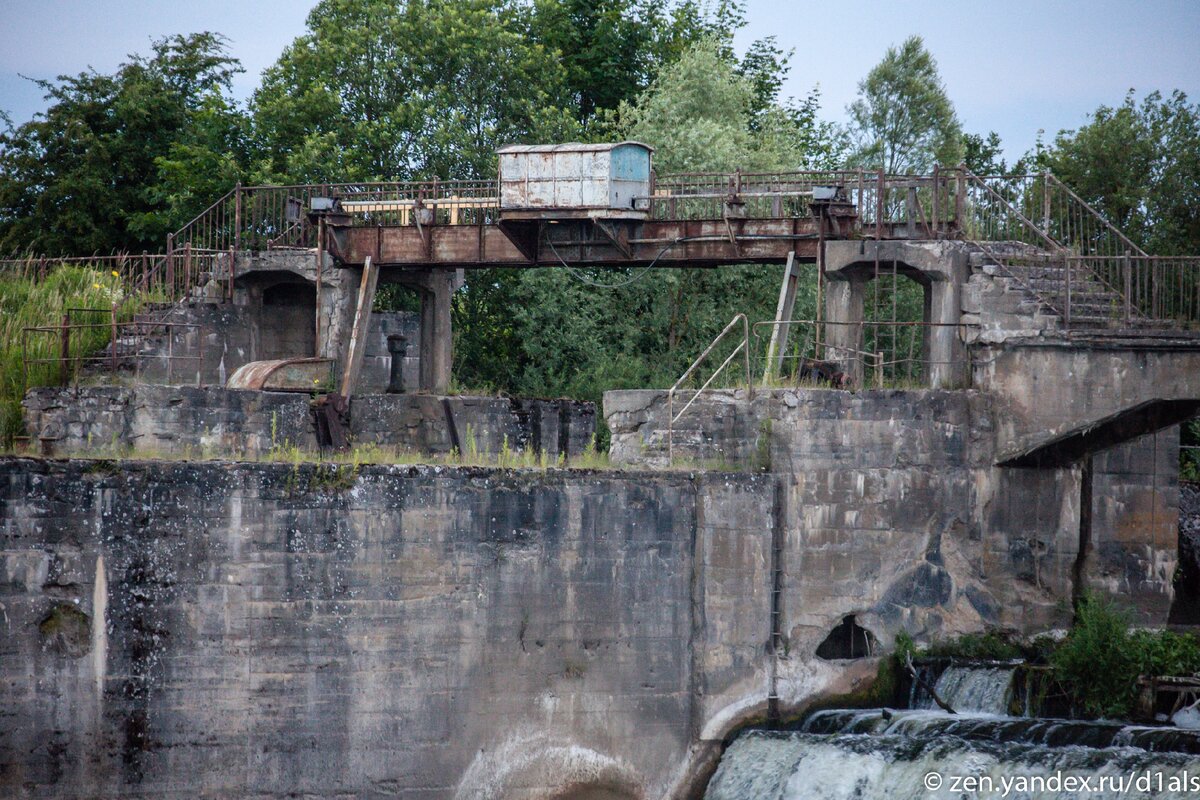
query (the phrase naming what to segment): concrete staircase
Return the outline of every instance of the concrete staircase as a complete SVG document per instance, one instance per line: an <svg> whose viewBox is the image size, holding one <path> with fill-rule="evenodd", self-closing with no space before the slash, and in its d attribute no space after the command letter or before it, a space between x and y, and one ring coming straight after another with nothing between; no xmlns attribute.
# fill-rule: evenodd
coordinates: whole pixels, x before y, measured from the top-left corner
<svg viewBox="0 0 1200 800"><path fill-rule="evenodd" d="M1175 332L1180 326L1173 320L1157 319L1146 316L1134 305L1127 306L1125 297L1084 264L1050 252L1019 243L990 243L985 246L976 243L971 261L974 268L992 265L1002 274L1015 280L1038 306L1041 313L1054 315L1062 319L1062 329L1080 332L1128 333L1143 335L1153 332Z"/></svg>

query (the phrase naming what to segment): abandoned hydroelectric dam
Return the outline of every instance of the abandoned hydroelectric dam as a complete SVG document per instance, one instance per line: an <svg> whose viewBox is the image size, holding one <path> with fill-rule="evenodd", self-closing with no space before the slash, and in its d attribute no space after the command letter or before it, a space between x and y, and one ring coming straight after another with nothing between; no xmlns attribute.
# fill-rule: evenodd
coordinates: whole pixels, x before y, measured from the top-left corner
<svg viewBox="0 0 1200 800"><path fill-rule="evenodd" d="M1123 601L1148 625L1179 621L1179 424L1200 412L1200 357L1193 261L1134 253L1120 233L1082 208L1052 176L1031 176L1018 198L961 169L917 177L852 173L653 177L647 147L629 144L506 149L497 183L237 189L180 232L133 279L180 297L130 322L112 320L113 340L81 365L63 364L64 385L32 389L23 404L30 453L0 459L0 793L11 797L630 798L743 797L746 764L782 786L804 737L887 721L838 715L787 737L733 736L746 726L792 717L866 690L901 632L919 642L996 628L1031 634L1069 626L1072 600L1088 589ZM747 262L784 267L776 319L734 319L691 377L672 388L607 392L601 408L573 401L450 395L450 302L464 268L557 266L716 267ZM370 312L377 282L414 286L423 298L419 315ZM370 446L374 452L424 454L409 464L274 456ZM874 301L881 281L914 286L921 318L906 320ZM823 298L818 320L792 319L796 284L811 277ZM612 434L607 468L582 468L600 415ZM826 748L816 764L853 767L851 755ZM510 469L511 451L546 454ZM455 465L454 450L497 466ZM70 336L70 324L29 335Z"/></svg>

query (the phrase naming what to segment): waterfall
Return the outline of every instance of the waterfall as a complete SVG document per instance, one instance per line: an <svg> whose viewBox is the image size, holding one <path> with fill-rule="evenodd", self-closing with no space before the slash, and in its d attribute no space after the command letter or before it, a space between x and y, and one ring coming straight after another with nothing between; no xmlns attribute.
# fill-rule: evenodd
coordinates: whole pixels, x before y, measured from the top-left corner
<svg viewBox="0 0 1200 800"><path fill-rule="evenodd" d="M745 731L726 751L704 797L708 800L861 800L1006 797L1024 800L1109 800L1151 797L1164 800L1200 797L1200 731L1096 721L1007 716L1012 698L1013 667L991 664L984 667L948 667L936 679L935 690L958 714L941 712L924 691L914 691L910 709L834 709L811 713L799 731ZM932 775L941 782L936 787L928 783ZM922 680L934 681L927 670ZM1089 783L1071 785L1067 779Z"/></svg>
<svg viewBox="0 0 1200 800"><path fill-rule="evenodd" d="M1096 749L1115 747L1136 748L1150 752L1172 752L1200 756L1200 732L1176 728L1127 725L1118 722L1070 720L1046 718L1004 717L989 714L965 713L952 715L932 710L837 709L816 712L807 719L801 732L816 734L870 734L931 739L945 736L971 740L1025 744L1049 747L1084 747Z"/></svg>
<svg viewBox="0 0 1200 800"><path fill-rule="evenodd" d="M727 750L705 796L707 800L921 800L944 797L1083 798L1106 800L1153 797L1159 800L1182 800L1200 793L1200 756L1175 753L1153 753L1132 748L1048 747L1024 743L975 740L945 735L927 737L751 731L740 736ZM1065 791L1067 778L1088 779L1088 791Z"/></svg>
<svg viewBox="0 0 1200 800"><path fill-rule="evenodd" d="M1014 667L971 667L949 666L939 676L934 688L940 698L957 712L975 712L1002 715L1007 713L1012 694L1011 690ZM922 708L935 708L936 704L926 692L919 692L915 706Z"/></svg>

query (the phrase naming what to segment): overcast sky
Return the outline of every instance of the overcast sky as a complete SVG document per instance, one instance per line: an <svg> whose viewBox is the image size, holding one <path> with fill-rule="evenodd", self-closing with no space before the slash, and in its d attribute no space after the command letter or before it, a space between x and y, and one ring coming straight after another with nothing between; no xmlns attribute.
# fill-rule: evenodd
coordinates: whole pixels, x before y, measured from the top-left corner
<svg viewBox="0 0 1200 800"><path fill-rule="evenodd" d="M890 45L919 33L938 61L945 85L968 132L998 131L1011 158L1032 147L1039 129L1052 133L1079 125L1099 104L1119 104L1127 90L1179 89L1200 100L1200 0L1096 0L1092 2L1057 2L1053 0L984 0L816 3L799 0L748 0L749 26L737 36L740 48L761 36L776 35L783 47L796 49L785 93L800 96L819 83L825 118L844 121L846 105L854 98L857 83ZM232 52L247 69L234 88L244 99L257 84L260 72L276 59L283 47L303 31L310 0L0 0L0 107L19 124L44 108L40 89L18 76L48 78L89 68L111 72L130 52L148 52L150 40L171 33L215 30L230 38Z"/></svg>

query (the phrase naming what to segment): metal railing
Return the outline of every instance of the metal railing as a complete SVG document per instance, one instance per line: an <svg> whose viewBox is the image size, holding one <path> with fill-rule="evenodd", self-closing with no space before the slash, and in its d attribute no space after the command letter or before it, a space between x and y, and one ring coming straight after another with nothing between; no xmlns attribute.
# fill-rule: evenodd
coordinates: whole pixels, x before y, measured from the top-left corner
<svg viewBox="0 0 1200 800"><path fill-rule="evenodd" d="M750 368L750 331L748 319L745 314L738 312L668 391L668 464L673 460L674 447L673 436L674 425L736 357L740 352L743 356L743 365L748 399L752 399L753 394L752 379ZM742 328L742 337L736 346L676 415L674 411L674 401L676 393L724 338L737 327L740 321Z"/></svg>
<svg viewBox="0 0 1200 800"><path fill-rule="evenodd" d="M811 319L785 321L765 320L752 324L755 351L762 345L762 329L785 326L797 333L781 358L785 366L773 382L796 385L822 385L848 389L865 388L918 388L934 385L936 367L957 368L964 374L970 362L966 355L960 360L939 360L931 357L931 332L942 329L964 330L962 323L941 323L902 321L837 322ZM829 343L827 336L828 327L851 327L860 347ZM765 360L769 347L763 350Z"/></svg>
<svg viewBox="0 0 1200 800"><path fill-rule="evenodd" d="M226 273L224 253L202 252L186 247L171 254L161 253L123 254L59 258L31 257L16 259L0 259L0 277L42 280L60 267L71 266L94 268L106 274L114 273L126 291L166 301L177 300L196 284L214 277L222 277Z"/></svg>
<svg viewBox="0 0 1200 800"><path fill-rule="evenodd" d="M650 196L639 199L651 219L810 217L816 187L837 187L857 210L859 234L874 238L962 239L971 243L1072 325L1095 323L1096 294L1119 296L1110 304L1113 321L1172 319L1194 324L1200 317L1194 299L1196 259L1152 259L1090 205L1050 173L980 177L961 167L934 169L932 176L896 175L861 170L685 173L652 177ZM167 238L166 252L59 259L31 258L0 261L0 272L43 276L60 264L110 265L130 288L177 301L205 280L218 279L227 298L232 292L232 264L238 251L316 247L317 227L308 219L314 198L336 198L354 225L484 225L498 221L498 181L488 180L336 183L277 186L237 186ZM1056 287L1050 287L1045 276L1032 280L1020 259L1041 259L1049 254L1062 261ZM1073 313L1081 295L1089 314Z"/></svg>
<svg viewBox="0 0 1200 800"><path fill-rule="evenodd" d="M1185 330L1200 330L1200 257L1182 257L1135 255L1128 253L1120 256L1068 256L1064 280L1069 280L1072 273L1084 272L1095 277L1116 297L1102 307L1092 307L1092 312L1103 312L1103 319L1123 322L1127 327L1139 322ZM1078 321L1080 315L1069 306L1079 294L1068 291L1068 314Z"/></svg>
<svg viewBox="0 0 1200 800"><path fill-rule="evenodd" d="M863 234L877 238L889 238L900 235L910 238L941 238L953 235L961 205L959 199L962 183L958 170L937 168L931 176L893 175L862 170L805 171L758 173L740 171L672 174L653 177L651 196L639 199L639 205L646 208L651 219L662 220L689 219L719 219L726 216L757 218L808 217L812 215L813 189L835 187L842 190L847 201L856 207Z"/></svg>
<svg viewBox="0 0 1200 800"><path fill-rule="evenodd" d="M494 209L498 207L497 183L493 180L432 180L412 182L375 182L236 187L169 237L168 252L188 244L196 251L220 252L297 247L306 249L316 245L316 226L308 219L314 198L336 199L350 212L352 225L409 225L415 208L428 208L434 224L481 224L494 221Z"/></svg>
<svg viewBox="0 0 1200 800"><path fill-rule="evenodd" d="M1195 327L1200 320L1200 270L1200 259L1150 257L1094 208L1050 173L1009 176L977 176L965 170L967 191L961 236L982 251L987 258L1061 316L1066 329Z"/></svg>
<svg viewBox="0 0 1200 800"><path fill-rule="evenodd" d="M196 323L168 322L149 318L121 319L117 309L75 309L67 310L60 325L30 326L22 329L22 378L25 386L54 381L61 386L79 385L81 379L100 374L116 379L123 373L137 382L148 372L169 385L175 385L175 378L193 375L186 382L202 386L203 370L202 324ZM193 346L180 353L175 353L175 341L181 337L191 339ZM162 338L165 350L147 350L147 343Z"/></svg>

